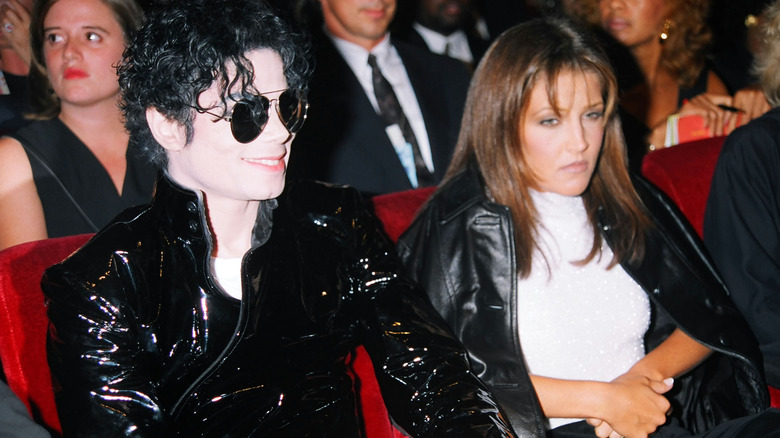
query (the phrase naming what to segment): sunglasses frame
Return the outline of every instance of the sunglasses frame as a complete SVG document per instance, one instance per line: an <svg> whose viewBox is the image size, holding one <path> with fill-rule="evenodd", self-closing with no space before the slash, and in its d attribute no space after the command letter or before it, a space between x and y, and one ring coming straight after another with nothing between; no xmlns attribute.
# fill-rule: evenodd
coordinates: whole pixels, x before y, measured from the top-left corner
<svg viewBox="0 0 780 438"><path fill-rule="evenodd" d="M241 99L236 101L229 115L225 115L221 116L210 111L201 109L194 107L198 112L208 114L217 118L212 122L226 121L231 124L231 132L235 140L241 143L248 143L254 140L262 133L270 119L271 107L275 101L276 113L282 123L290 134L295 134L301 129L308 115L309 104L300 89L288 89L275 90L256 94L258 100L263 99L267 102L265 110L259 113L265 114L265 121L259 125L257 122L257 112L255 111L256 103L248 99ZM281 112L280 105L280 100L283 93L295 93L296 98L298 105L297 113L301 115L292 123L285 120ZM249 106L252 117L247 123L253 127L248 127L243 123L239 129L234 122L236 119L233 115L237 105L242 105ZM280 96L273 99L268 99L265 95L281 92ZM247 133L242 132L245 129L249 129ZM258 130L255 134L254 129Z"/></svg>

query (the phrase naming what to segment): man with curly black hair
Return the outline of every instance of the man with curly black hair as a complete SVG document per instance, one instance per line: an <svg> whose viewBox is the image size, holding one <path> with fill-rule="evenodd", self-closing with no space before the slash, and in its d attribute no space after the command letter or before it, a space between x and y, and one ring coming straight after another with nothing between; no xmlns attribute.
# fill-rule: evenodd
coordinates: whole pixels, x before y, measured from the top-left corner
<svg viewBox="0 0 780 438"><path fill-rule="evenodd" d="M464 350L419 289L404 277L391 245L355 190L308 182L285 188L285 177L291 142L307 117L306 85L310 70L303 38L261 0L175 0L150 12L148 20L126 52L119 70L124 112L133 147L138 147L163 168L152 203L125 211L71 257L48 270L43 281L50 316L49 361L57 389L56 398L64 436L326 436L362 436L354 383L345 360L361 344L371 357L387 408L395 423L413 436L512 436L511 431L488 389L469 370Z"/></svg>

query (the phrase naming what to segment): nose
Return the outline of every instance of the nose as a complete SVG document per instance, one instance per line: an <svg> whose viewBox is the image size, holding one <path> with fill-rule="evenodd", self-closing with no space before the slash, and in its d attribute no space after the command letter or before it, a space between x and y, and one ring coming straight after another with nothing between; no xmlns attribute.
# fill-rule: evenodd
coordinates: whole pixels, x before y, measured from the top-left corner
<svg viewBox="0 0 780 438"><path fill-rule="evenodd" d="M613 10L621 8L624 4L624 0L601 0L600 2L603 10L604 9Z"/></svg>
<svg viewBox="0 0 780 438"><path fill-rule="evenodd" d="M586 128L582 122L577 124L573 124L569 134L569 140L567 143L567 149L572 152L583 152L587 150L590 146L587 138L586 132Z"/></svg>
<svg viewBox="0 0 780 438"><path fill-rule="evenodd" d="M63 55L64 59L69 60L76 59L81 56L81 49L78 43L72 39L68 39L64 44L63 51Z"/></svg>
<svg viewBox="0 0 780 438"><path fill-rule="evenodd" d="M293 134L290 133L282 121L279 112L279 103L277 98L270 101L270 106L268 112L268 121L259 138L263 138L263 141L271 143L277 143L281 144L285 143L292 138Z"/></svg>

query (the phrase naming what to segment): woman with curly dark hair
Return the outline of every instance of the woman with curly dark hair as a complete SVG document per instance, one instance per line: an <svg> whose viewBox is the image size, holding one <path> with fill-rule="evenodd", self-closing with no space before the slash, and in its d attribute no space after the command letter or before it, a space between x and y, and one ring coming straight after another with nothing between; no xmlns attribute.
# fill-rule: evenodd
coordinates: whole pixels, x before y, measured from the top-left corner
<svg viewBox="0 0 780 438"><path fill-rule="evenodd" d="M702 116L714 136L727 134L736 127L738 120L737 113L723 108L733 106L734 101L723 81L708 65L707 56L712 36L707 20L709 0L585 0L576 4L574 13L589 24L602 30L616 43L611 50L621 84L621 111L629 149L629 160L636 171L645 153L671 144L666 136L668 117L674 114L687 115L697 114ZM744 113L739 123L746 122Z"/></svg>

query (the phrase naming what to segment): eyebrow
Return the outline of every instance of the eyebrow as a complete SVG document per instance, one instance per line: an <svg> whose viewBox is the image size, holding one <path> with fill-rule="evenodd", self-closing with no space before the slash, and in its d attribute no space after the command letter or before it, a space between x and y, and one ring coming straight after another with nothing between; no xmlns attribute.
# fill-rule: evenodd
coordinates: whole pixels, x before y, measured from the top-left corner
<svg viewBox="0 0 780 438"><path fill-rule="evenodd" d="M81 29L86 30L95 30L100 31L107 34L111 34L110 33L107 29L100 26L94 25L85 25L87 26L82 26ZM52 27L47 27L43 28L44 33L54 30L62 29L62 26L50 26Z"/></svg>

